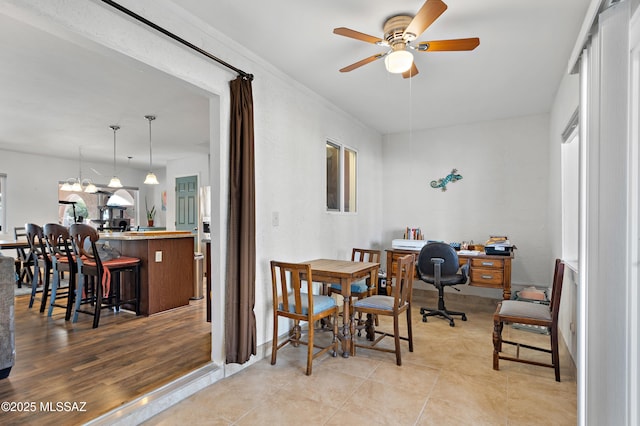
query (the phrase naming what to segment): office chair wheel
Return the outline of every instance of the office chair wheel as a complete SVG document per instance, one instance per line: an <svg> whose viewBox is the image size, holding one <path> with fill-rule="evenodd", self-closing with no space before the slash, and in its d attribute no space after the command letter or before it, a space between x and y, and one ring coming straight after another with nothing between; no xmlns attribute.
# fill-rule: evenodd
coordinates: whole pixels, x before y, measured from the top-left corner
<svg viewBox="0 0 640 426"><path fill-rule="evenodd" d="M462 321L467 321L467 318L465 314L461 314L463 315L461 317Z"/></svg>
<svg viewBox="0 0 640 426"><path fill-rule="evenodd" d="M455 323L454 320L450 320L450 325L451 327L455 327Z"/></svg>
<svg viewBox="0 0 640 426"><path fill-rule="evenodd" d="M423 316L422 321L426 323L427 321L427 317L425 316Z"/></svg>

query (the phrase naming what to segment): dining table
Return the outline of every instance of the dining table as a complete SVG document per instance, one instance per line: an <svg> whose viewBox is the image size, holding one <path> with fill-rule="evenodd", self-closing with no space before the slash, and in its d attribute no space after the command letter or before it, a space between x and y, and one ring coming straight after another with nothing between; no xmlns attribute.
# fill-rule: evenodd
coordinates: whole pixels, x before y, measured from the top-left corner
<svg viewBox="0 0 640 426"><path fill-rule="evenodd" d="M372 286L377 286L378 272L380 264L373 262L360 262L344 260L326 259L316 259L304 262L310 264L313 282L328 284L340 284L343 298L343 323L340 328L338 337L341 342L342 350L342 356L346 358L353 354L351 327L351 317L350 313L351 303L351 284L356 281L369 278Z"/></svg>
<svg viewBox="0 0 640 426"><path fill-rule="evenodd" d="M21 249L28 249L29 247L28 241L25 239L15 239L11 240L0 240L0 250ZM16 266L17 270L16 269L17 278L22 277L22 271ZM18 278L15 283L21 288L21 283ZM19 267L23 267L22 265Z"/></svg>

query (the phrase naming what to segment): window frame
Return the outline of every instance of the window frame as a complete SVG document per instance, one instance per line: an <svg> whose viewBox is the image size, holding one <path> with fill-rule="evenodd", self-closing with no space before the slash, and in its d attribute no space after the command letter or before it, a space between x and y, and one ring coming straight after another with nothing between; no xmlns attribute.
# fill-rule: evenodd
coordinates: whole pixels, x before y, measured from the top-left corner
<svg viewBox="0 0 640 426"><path fill-rule="evenodd" d="M358 183L359 179L358 150L348 145L339 142L328 137L325 142L325 208L328 213L357 214L358 210ZM338 152L337 181L334 195L337 199L337 205L330 205L330 178L328 160L329 162L328 150L329 146ZM347 153L354 155L352 161L347 161ZM352 178L346 177L347 169ZM350 206L353 202L354 206Z"/></svg>

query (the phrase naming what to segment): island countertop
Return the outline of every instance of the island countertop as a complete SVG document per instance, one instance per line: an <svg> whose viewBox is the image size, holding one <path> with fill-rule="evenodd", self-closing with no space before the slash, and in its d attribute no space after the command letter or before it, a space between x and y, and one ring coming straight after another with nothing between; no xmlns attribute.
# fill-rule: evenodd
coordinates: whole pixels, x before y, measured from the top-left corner
<svg viewBox="0 0 640 426"><path fill-rule="evenodd" d="M143 315L150 315L189 304L189 300L194 294L194 239L195 235L188 231L149 231L143 232L134 231L130 232L112 232L100 233L100 240L107 242L124 256L134 257L141 259L140 272L140 310Z"/></svg>
<svg viewBox="0 0 640 426"><path fill-rule="evenodd" d="M101 232L99 235L100 239L109 240L115 240L126 241L139 240L162 239L189 238L193 238L195 235L189 231L126 231L124 232Z"/></svg>

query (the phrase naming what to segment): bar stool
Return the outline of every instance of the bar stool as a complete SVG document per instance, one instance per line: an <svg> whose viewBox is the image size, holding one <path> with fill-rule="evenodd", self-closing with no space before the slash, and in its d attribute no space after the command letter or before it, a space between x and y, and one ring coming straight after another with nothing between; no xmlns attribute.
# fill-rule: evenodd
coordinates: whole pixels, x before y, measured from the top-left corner
<svg viewBox="0 0 640 426"><path fill-rule="evenodd" d="M110 259L101 259L97 244L100 235L93 227L83 224L72 224L69 231L76 261L78 274L73 322L77 322L78 313L94 315L93 328L98 328L101 310L105 308L114 309L117 313L123 305L133 305L137 316L140 312L140 259L122 256ZM122 300L120 276L124 272L132 272L134 279L134 297L127 300ZM89 304L92 308L85 309L80 307Z"/></svg>
<svg viewBox="0 0 640 426"><path fill-rule="evenodd" d="M49 223L44 225L44 231L45 241L49 257L51 260L53 281L52 279L50 300L48 312L48 316L51 316L54 307L60 307L66 309L65 320L70 320L73 306L76 285L77 265L72 250L69 232L66 227L56 223ZM64 288L60 285L63 272L69 272L69 286ZM67 302L63 305L56 301L64 298Z"/></svg>
<svg viewBox="0 0 640 426"><path fill-rule="evenodd" d="M50 280L50 276L52 268L51 261L47 253L46 245L43 230L38 224L28 223L25 226L27 241L29 245L29 255L34 269L31 282L32 291L28 308L32 308L40 283L40 276L44 278L42 287L40 312L44 312L49 292ZM44 269L42 275L40 268Z"/></svg>

